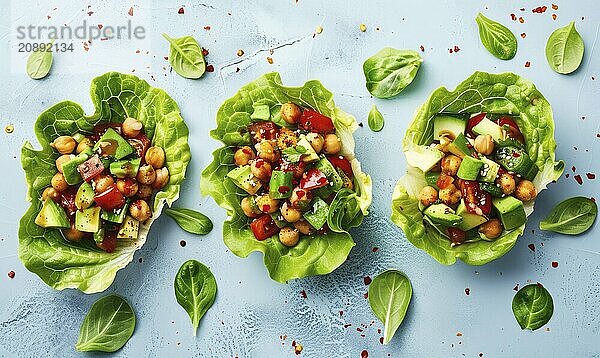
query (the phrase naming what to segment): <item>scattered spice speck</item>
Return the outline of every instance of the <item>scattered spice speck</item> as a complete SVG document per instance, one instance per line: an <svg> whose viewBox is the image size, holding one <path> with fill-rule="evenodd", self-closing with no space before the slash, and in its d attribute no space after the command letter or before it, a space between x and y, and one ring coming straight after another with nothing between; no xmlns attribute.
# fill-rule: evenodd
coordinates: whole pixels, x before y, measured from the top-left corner
<svg viewBox="0 0 600 358"><path fill-rule="evenodd" d="M209 72L214 72L214 66L211 64L206 66L206 71Z"/></svg>
<svg viewBox="0 0 600 358"><path fill-rule="evenodd" d="M178 10L178 14L184 14L185 12L184 8L182 7L181 6Z"/></svg>
<svg viewBox="0 0 600 358"><path fill-rule="evenodd" d="M134 14L134 12L133 7L130 7L128 11L128 15L131 16L135 15Z"/></svg>
<svg viewBox="0 0 600 358"><path fill-rule="evenodd" d="M529 68L531 65L530 61L526 61L524 66L527 68Z"/></svg>
<svg viewBox="0 0 600 358"><path fill-rule="evenodd" d="M532 243L528 245L528 248L533 252L535 252L536 249L535 244Z"/></svg>
<svg viewBox="0 0 600 358"><path fill-rule="evenodd" d="M553 13L551 17L552 17L553 20L557 20L557 14L555 14Z"/></svg>
<svg viewBox="0 0 600 358"><path fill-rule="evenodd" d="M270 64L274 64L272 63L274 62L272 57L268 57L266 58L268 63Z"/></svg>
<svg viewBox="0 0 600 358"><path fill-rule="evenodd" d="M595 173L586 173L586 177L590 180L594 180L596 176L595 177Z"/></svg>
<svg viewBox="0 0 600 358"><path fill-rule="evenodd" d="M420 45L419 48L421 52L424 52L425 50L424 46L422 45Z"/></svg>
<svg viewBox="0 0 600 358"><path fill-rule="evenodd" d="M207 25L208 26L204 26L203 29L208 31L211 30L211 26Z"/></svg>
<svg viewBox="0 0 600 358"><path fill-rule="evenodd" d="M513 13L511 13L510 16L512 21L516 21L517 19L516 15Z"/></svg>
<svg viewBox="0 0 600 358"><path fill-rule="evenodd" d="M294 352L296 355L300 355L303 349L303 346L301 344L297 343L296 344L294 347Z"/></svg>
<svg viewBox="0 0 600 358"><path fill-rule="evenodd" d="M516 286L512 289L515 291L518 291L519 289L519 284L515 285Z"/></svg>
<svg viewBox="0 0 600 358"><path fill-rule="evenodd" d="M368 27L364 24L360 24L359 28L361 32L366 32L367 28Z"/></svg>
<svg viewBox="0 0 600 358"><path fill-rule="evenodd" d="M558 262L556 261L552 261L551 265L553 268L557 268L558 266Z"/></svg>
<svg viewBox="0 0 600 358"><path fill-rule="evenodd" d="M14 131L14 125L12 124L10 124L5 126L5 132L9 134L13 133Z"/></svg>
<svg viewBox="0 0 600 358"><path fill-rule="evenodd" d="M15 275L15 271L12 271L12 270L8 272L8 276L10 279L14 279Z"/></svg>
<svg viewBox="0 0 600 358"><path fill-rule="evenodd" d="M244 55L244 51L241 49L240 48L237 52L237 56L240 57Z"/></svg>
<svg viewBox="0 0 600 358"><path fill-rule="evenodd" d="M376 252L380 249L377 247L373 247L372 250L372 252Z"/></svg>
<svg viewBox="0 0 600 358"><path fill-rule="evenodd" d="M367 350L363 350L361 353L361 358L368 358L369 355Z"/></svg>
<svg viewBox="0 0 600 358"><path fill-rule="evenodd" d="M364 293L363 297L366 299L368 299L368 292L366 293Z"/></svg>
<svg viewBox="0 0 600 358"><path fill-rule="evenodd" d="M323 27L319 25L320 26L317 26L315 30L316 34L321 34L323 31Z"/></svg>
<svg viewBox="0 0 600 358"><path fill-rule="evenodd" d="M544 13L547 9L547 6L539 6L533 9L532 10L533 13L537 13L540 14Z"/></svg>
<svg viewBox="0 0 600 358"><path fill-rule="evenodd" d="M581 176L581 175L578 174L574 176L574 178L579 185L582 185L583 184L583 180Z"/></svg>
<svg viewBox="0 0 600 358"><path fill-rule="evenodd" d="M186 242L185 240L181 240L180 242L180 246L183 247L185 247L187 243Z"/></svg>
<svg viewBox="0 0 600 358"><path fill-rule="evenodd" d="M466 289L464 290L466 295L469 296L470 294L470 288L466 287L468 288L464 288Z"/></svg>
<svg viewBox="0 0 600 358"><path fill-rule="evenodd" d="M207 56L209 55L209 51L205 48L203 47L201 48L202 54L203 56Z"/></svg>
<svg viewBox="0 0 600 358"><path fill-rule="evenodd" d="M559 7L557 6L559 5L553 4L551 6L553 10L558 10Z"/></svg>
<svg viewBox="0 0 600 358"><path fill-rule="evenodd" d="M518 21L521 23L524 23L525 21L523 17L519 17Z"/></svg>
<svg viewBox="0 0 600 358"><path fill-rule="evenodd" d="M307 294L305 290L301 290L303 291L300 291L300 294L303 299L306 299L307 298Z"/></svg>
<svg viewBox="0 0 600 358"><path fill-rule="evenodd" d="M369 285L372 281L372 280L369 276L365 276L364 278L363 276L363 280L365 285Z"/></svg>
<svg viewBox="0 0 600 358"><path fill-rule="evenodd" d="M461 337L463 334L461 332L457 332L456 335L457 337Z"/></svg>
<svg viewBox="0 0 600 358"><path fill-rule="evenodd" d="M526 37L526 33L521 33L520 35L524 40Z"/></svg>

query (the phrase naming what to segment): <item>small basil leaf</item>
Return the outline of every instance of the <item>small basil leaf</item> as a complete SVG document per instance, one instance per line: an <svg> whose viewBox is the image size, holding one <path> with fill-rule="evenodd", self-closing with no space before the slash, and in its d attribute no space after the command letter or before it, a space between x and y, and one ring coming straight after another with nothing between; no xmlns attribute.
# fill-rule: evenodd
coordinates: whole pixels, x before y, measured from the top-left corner
<svg viewBox="0 0 600 358"><path fill-rule="evenodd" d="M378 98L389 98L395 96L407 87L414 79L423 60L416 51L408 50L399 50L387 47L383 49L365 61L363 65L363 69L366 79L366 86L369 92L374 96Z"/></svg>
<svg viewBox="0 0 600 358"><path fill-rule="evenodd" d="M551 318L554 310L552 295L539 283L535 284L530 284L520 289L515 295L512 302L512 308L515 318L522 329L536 330L545 325Z"/></svg>
<svg viewBox="0 0 600 358"><path fill-rule="evenodd" d="M568 25L558 29L553 32L548 39L546 46L546 58L551 68L556 72L562 74L568 74L574 72L580 65L582 61L584 52L584 44L582 39L575 27L575 23L573 21Z"/></svg>
<svg viewBox="0 0 600 358"><path fill-rule="evenodd" d="M201 213L190 209L178 208L166 208L165 212L169 217L173 218L178 225L184 230L192 234L203 235L210 233L213 228L213 223L208 217Z"/></svg>
<svg viewBox="0 0 600 358"><path fill-rule="evenodd" d="M27 73L30 78L35 79L41 79L47 76L52 66L53 62L53 54L51 45L46 47L43 49L39 49L31 53L28 58L26 68Z"/></svg>
<svg viewBox="0 0 600 358"><path fill-rule="evenodd" d="M588 230L594 224L597 214L597 204L591 199L584 197L574 197L565 200L555 206L547 217L540 222L539 226L541 230L551 231L569 235L578 235Z"/></svg>
<svg viewBox="0 0 600 358"><path fill-rule="evenodd" d="M177 301L187 312L191 320L194 329L193 334L195 337L201 318L213 304L215 300L217 289L216 281L211 271L203 264L195 260L187 260L180 268L175 278L174 284L175 294Z"/></svg>
<svg viewBox="0 0 600 358"><path fill-rule="evenodd" d="M374 314L384 325L384 332L383 343L386 344L390 341L403 320L407 311L412 295L412 287L408 278L401 272L397 270L387 270L375 277L369 286L368 295L369 303Z"/></svg>
<svg viewBox="0 0 600 358"><path fill-rule="evenodd" d="M85 317L82 323L78 340L75 347L78 352L89 351L115 352L124 346L131 337L134 331L136 321L134 311L127 301L119 296L115 295L110 295L102 298L94 303Z"/></svg>
<svg viewBox="0 0 600 358"><path fill-rule="evenodd" d="M476 18L476 21L478 25L480 39L485 48L494 56L499 59L505 60L509 60L513 58L517 51L517 40L513 33L508 28L501 24L484 16L483 14L479 13Z"/></svg>
<svg viewBox="0 0 600 358"><path fill-rule="evenodd" d="M368 118L368 124L371 130L375 132L378 132L382 130L384 126L384 118L382 114L380 112L375 105L373 105L369 113Z"/></svg>
<svg viewBox="0 0 600 358"><path fill-rule="evenodd" d="M205 73L206 65L202 51L202 50L197 41L192 36L186 36L179 38L172 38L165 34L162 34L165 39L169 41L170 47L169 61L174 71L183 77L191 79L198 79Z"/></svg>

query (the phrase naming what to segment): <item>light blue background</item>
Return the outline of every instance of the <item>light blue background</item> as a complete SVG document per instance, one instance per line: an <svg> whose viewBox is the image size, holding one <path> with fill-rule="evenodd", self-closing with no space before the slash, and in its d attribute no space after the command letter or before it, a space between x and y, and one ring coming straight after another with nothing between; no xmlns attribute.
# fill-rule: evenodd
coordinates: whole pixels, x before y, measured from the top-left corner
<svg viewBox="0 0 600 358"><path fill-rule="evenodd" d="M359 357L363 349L371 356L478 357L600 357L600 246L597 227L577 238L538 232L537 224L554 204L572 195L598 196L598 182L586 179L585 172L597 172L600 117L600 57L596 48L600 21L600 7L596 0L558 1L559 11L553 11L548 3L536 1L307 1L207 1L203 3L151 1L13 1L0 4L0 125L15 124L14 134L0 133L0 356L73 356L80 323L94 300L113 291L129 299L138 316L134 337L114 356L218 356L294 357L292 340L304 345L303 357ZM184 234L168 217L156 221L146 244L105 293L88 296L74 290L54 291L25 269L17 257L17 222L26 209L24 176L19 162L20 148L25 140L35 140L32 130L36 116L50 105L64 99L78 101L90 112L89 85L92 78L110 70L132 72L165 90L177 101L189 127L193 157L178 205L200 210L212 218L216 228L204 238ZM297 280L285 286L269 280L259 253L242 260L229 253L220 236L225 213L209 198L199 197L199 176L218 144L208 136L220 104L244 84L269 71L279 71L285 84L298 85L309 79L320 79L335 95L336 103L365 124L356 133L357 155L374 182L374 198L371 213L353 234L357 244L346 263L329 276ZM506 256L481 268L458 264L446 268L410 245L389 219L392 186L406 169L400 143L413 111L441 84L452 88L476 69L493 72L513 71L532 80L553 106L558 144L557 157L564 160L570 177L562 179L540 195L524 236ZM17 25L79 25L84 19L90 24L118 25L130 20L146 28L147 40L94 41L85 52L81 41L74 41L76 52L56 55L51 75L42 81L31 81L24 72L26 57L16 53L15 29ZM416 49L424 45L424 62L413 85L391 101L372 99L363 84L362 61L384 46ZM414 295L405 320L389 345L380 345L379 323L369 310L363 276L373 276L389 267L403 270L413 283ZM192 337L189 319L175 301L172 282L179 265L192 257L211 267L219 286L217 301L201 322L197 338ZM535 332L521 331L511 313L513 287L541 281L554 296L555 313L548 325ZM552 30L575 19L587 49L579 71L566 77L552 72L544 57L545 42ZM211 52L207 59L216 69L199 80L186 80L169 71L167 42L159 36L163 31L173 36L192 35ZM519 50L513 61L500 61L489 55L480 43L474 18L479 11L506 24L518 36ZM372 133L366 126L366 116L374 102L387 120L382 133ZM583 186L574 182L571 166L584 178ZM531 10L541 4L549 7L545 14L534 14ZM511 12L526 19L523 24L510 19ZM313 36L316 26L322 25L323 33ZM359 32L359 24L366 23L367 32ZM246 52L240 59L235 55L239 48ZM13 280L6 276L10 270L17 272ZM448 53L456 44L460 52ZM184 4L185 15L176 12ZM134 17L126 14L133 5Z"/></svg>

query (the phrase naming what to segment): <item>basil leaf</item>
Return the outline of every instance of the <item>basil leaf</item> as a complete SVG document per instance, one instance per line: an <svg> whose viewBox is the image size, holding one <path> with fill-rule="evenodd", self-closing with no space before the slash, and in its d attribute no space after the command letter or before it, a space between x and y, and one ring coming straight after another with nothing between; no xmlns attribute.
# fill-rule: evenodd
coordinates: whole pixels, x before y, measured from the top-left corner
<svg viewBox="0 0 600 358"><path fill-rule="evenodd" d="M191 79L198 79L205 73L206 65L201 48L195 39L190 36L186 36L179 38L172 38L165 34L161 35L170 42L170 48L169 61L172 67L180 76Z"/></svg>
<svg viewBox="0 0 600 358"><path fill-rule="evenodd" d="M375 97L383 99L393 97L399 93L412 83L423 60L416 51L408 50L399 50L387 47L383 49L365 61L363 65L363 69L366 79L366 86L369 92Z"/></svg>
<svg viewBox="0 0 600 358"><path fill-rule="evenodd" d="M384 325L384 337L383 343L386 344L390 341L403 320L409 305L412 295L412 288L409 279L401 272L397 270L387 270L375 277L369 286L368 295L369 303L374 314Z"/></svg>
<svg viewBox="0 0 600 358"><path fill-rule="evenodd" d="M588 230L593 224L596 218L598 210L595 201L585 197L574 197L565 200L555 206L547 217L540 222L539 226L541 230L551 231L569 235L578 235Z"/></svg>
<svg viewBox="0 0 600 358"><path fill-rule="evenodd" d="M50 48L39 49L31 53L28 58L26 68L27 73L30 78L35 79L41 79L47 76L52 66L53 62L53 57L52 46L47 46Z"/></svg>
<svg viewBox="0 0 600 358"><path fill-rule="evenodd" d="M180 208L166 208L165 212L169 217L173 218L178 225L184 230L190 233L200 235L205 235L211 232L213 228L213 224L210 218L199 212L190 209Z"/></svg>
<svg viewBox="0 0 600 358"><path fill-rule="evenodd" d="M480 39L485 48L494 56L499 59L505 60L509 60L513 58L517 51L517 40L513 33L508 28L501 24L484 16L483 14L479 13L475 19L478 25Z"/></svg>
<svg viewBox="0 0 600 358"><path fill-rule="evenodd" d="M289 147L283 150L282 154L287 161L294 163L296 163L300 161L302 155L306 154L306 148L305 148L301 146L296 146L294 147Z"/></svg>
<svg viewBox="0 0 600 358"><path fill-rule="evenodd" d="M134 311L127 301L119 296L115 295L110 295L99 299L94 303L85 317L82 323L78 340L75 346L76 350L81 352L88 351L115 352L124 346L131 337L134 331L136 321Z"/></svg>
<svg viewBox="0 0 600 358"><path fill-rule="evenodd" d="M575 23L572 22L568 25L558 29L553 32L548 39L546 46L546 56L549 66L556 72L562 74L568 74L574 72L580 65L582 61L584 52L584 44L582 39L575 27Z"/></svg>
<svg viewBox="0 0 600 358"><path fill-rule="evenodd" d="M215 278L210 270L203 264L195 260L187 260L180 268L175 278L174 284L175 294L177 301L187 312L191 320L194 329L193 334L195 337L200 320L207 311L213 304L215 300L217 290L217 286Z"/></svg>
<svg viewBox="0 0 600 358"><path fill-rule="evenodd" d="M373 105L369 113L368 118L368 124L371 130L375 132L378 132L382 130L384 126L384 118L382 114L380 112L375 105Z"/></svg>
<svg viewBox="0 0 600 358"><path fill-rule="evenodd" d="M552 295L539 283L535 284L530 284L520 289L515 295L512 302L512 310L517 321L522 329L526 329L535 330L545 325L551 318L554 310Z"/></svg>

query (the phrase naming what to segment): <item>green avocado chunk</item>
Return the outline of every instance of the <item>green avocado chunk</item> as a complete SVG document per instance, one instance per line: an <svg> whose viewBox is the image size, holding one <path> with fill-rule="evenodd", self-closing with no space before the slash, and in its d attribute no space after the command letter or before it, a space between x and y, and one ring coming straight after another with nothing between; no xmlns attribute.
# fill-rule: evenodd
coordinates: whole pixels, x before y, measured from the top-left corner
<svg viewBox="0 0 600 358"><path fill-rule="evenodd" d="M446 135L450 136L452 138L457 138L459 134L463 134L465 130L466 126L466 121L464 116L458 117L453 115L447 114L437 114L434 119L434 140L440 140L441 136Z"/></svg>
<svg viewBox="0 0 600 358"><path fill-rule="evenodd" d="M342 178L338 172L335 168L329 161L326 157L321 157L316 165L316 169L319 169L327 178L329 182L333 184L332 187L334 191L340 190L344 184L344 182Z"/></svg>
<svg viewBox="0 0 600 358"><path fill-rule="evenodd" d="M123 160L111 163L109 166L111 174L112 174L119 178L127 178L125 177L133 178L137 175L141 162L141 158L133 158L135 159Z"/></svg>
<svg viewBox="0 0 600 358"><path fill-rule="evenodd" d="M440 190L439 189L437 186L437 181L439 178L441 173L439 172L434 172L430 171L425 173L425 179L428 185L434 187L436 190Z"/></svg>
<svg viewBox="0 0 600 358"><path fill-rule="evenodd" d="M537 166L530 158L525 150L515 147L501 147L496 151L495 158L506 170L514 172L529 180L533 180L537 174L539 170Z"/></svg>
<svg viewBox="0 0 600 358"><path fill-rule="evenodd" d="M64 209L51 199L47 198L44 202L40 211L37 216L34 223L41 227L46 228L70 228L71 226L68 217L65 212Z"/></svg>
<svg viewBox="0 0 600 358"><path fill-rule="evenodd" d="M319 156L318 155L313 148L304 135L301 135L298 141L297 146L299 146L305 149L305 153L302 156L302 161L305 162L313 162L319 160Z"/></svg>
<svg viewBox="0 0 600 358"><path fill-rule="evenodd" d="M448 145L448 150L453 154L458 156L462 159L466 156L472 156L475 151L472 146L466 138L462 132Z"/></svg>
<svg viewBox="0 0 600 358"><path fill-rule="evenodd" d="M274 199L285 199L290 197L292 193L293 186L292 182L293 180L293 172L289 171L288 172L277 170L273 170L269 184L269 196Z"/></svg>
<svg viewBox="0 0 600 358"><path fill-rule="evenodd" d="M104 239L105 235L105 230L106 229L102 228L93 234L93 238L96 243L102 243Z"/></svg>
<svg viewBox="0 0 600 358"><path fill-rule="evenodd" d="M488 219L484 216L479 215L468 212L463 200L462 200L457 209L456 214L462 217L463 219L458 228L464 231L467 231L476 227L488 221Z"/></svg>
<svg viewBox="0 0 600 358"><path fill-rule="evenodd" d="M112 128L109 128L93 147L93 151L100 154L100 156L105 157L114 157L117 161L133 153L134 151L133 147L118 133Z"/></svg>
<svg viewBox="0 0 600 358"><path fill-rule="evenodd" d="M100 230L101 222L100 217L101 207L91 207L81 211L77 210L75 218L75 228L80 231L94 233Z"/></svg>
<svg viewBox="0 0 600 358"><path fill-rule="evenodd" d="M481 157L480 160L484 163L480 171L478 179L484 182L489 183L494 183L498 174L500 166L499 164L485 157Z"/></svg>
<svg viewBox="0 0 600 358"><path fill-rule="evenodd" d="M406 159L408 164L413 167L419 168L421 171L426 172L430 170L444 157L444 153L438 149L434 147L428 146L417 146L412 149L405 152Z"/></svg>
<svg viewBox="0 0 600 358"><path fill-rule="evenodd" d="M138 237L139 227L140 222L127 215L117 235L117 239L135 239Z"/></svg>
<svg viewBox="0 0 600 358"><path fill-rule="evenodd" d="M312 210L304 213L303 217L317 230L320 230L327 221L327 219L329 212L329 205L324 201L321 198L317 197L313 204Z"/></svg>
<svg viewBox="0 0 600 358"><path fill-rule="evenodd" d="M245 166L238 167L228 172L227 177L231 179L235 184L235 185L244 190L251 195L255 195L262 185L260 181L252 174L250 165L243 165Z"/></svg>
<svg viewBox="0 0 600 358"><path fill-rule="evenodd" d="M89 208L93 204L94 200L94 196L95 194L91 184L87 182L83 182L78 189L75 198L75 205L79 210L83 210Z"/></svg>
<svg viewBox="0 0 600 358"><path fill-rule="evenodd" d="M127 199L125 205L120 209L116 211L111 211L101 210L101 216L100 214L101 219L118 224L124 223L123 222L128 211L131 199Z"/></svg>
<svg viewBox="0 0 600 358"><path fill-rule="evenodd" d="M503 140L504 135L503 134L502 127L488 119L489 118L485 118L471 129L473 132L479 135L490 134L493 139L496 142Z"/></svg>
<svg viewBox="0 0 600 358"><path fill-rule="evenodd" d="M483 161L469 156L465 156L462 161L458 170L457 175L460 178L464 180L476 180L479 175L481 167L483 166Z"/></svg>
<svg viewBox="0 0 600 358"><path fill-rule="evenodd" d="M434 223L439 224L446 226L450 226L454 227L460 225L463 219L462 217L456 214L453 209L448 206L444 204L440 203L441 204L434 204L428 207L424 210L424 214Z"/></svg>
<svg viewBox="0 0 600 358"><path fill-rule="evenodd" d="M509 230L516 228L524 224L527 218L524 209L523 202L511 196L507 196L503 198L493 198L492 201L493 206L499 217L504 227L504 229Z"/></svg>
<svg viewBox="0 0 600 358"><path fill-rule="evenodd" d="M82 152L67 162L63 164L62 168L66 183L70 185L75 185L83 181L82 177L77 169L79 165L86 161L89 157L88 153Z"/></svg>

